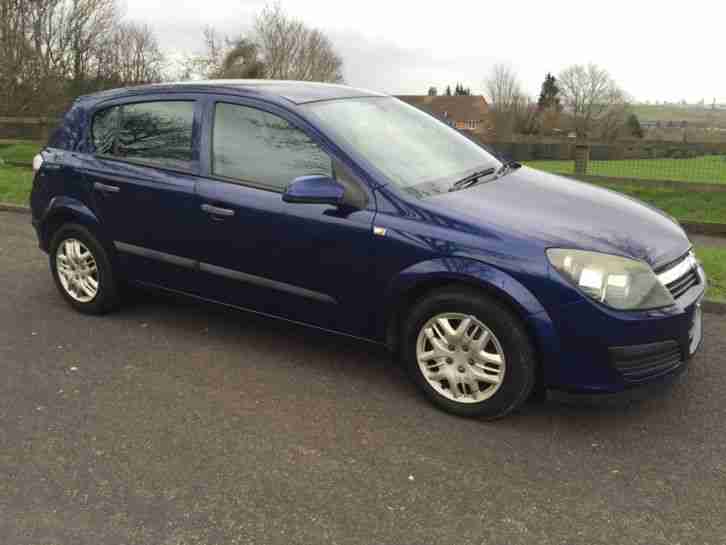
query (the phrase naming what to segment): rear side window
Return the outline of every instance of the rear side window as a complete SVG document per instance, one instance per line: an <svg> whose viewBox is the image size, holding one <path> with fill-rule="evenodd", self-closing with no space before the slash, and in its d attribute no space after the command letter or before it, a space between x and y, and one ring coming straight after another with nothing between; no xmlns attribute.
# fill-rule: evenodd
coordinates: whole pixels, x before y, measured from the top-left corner
<svg viewBox="0 0 726 545"><path fill-rule="evenodd" d="M222 103L215 106L215 116L213 140L213 171L215 175L244 181L282 191L293 179L300 176L318 174L332 177L332 163L330 157L313 141L303 132L278 116L254 108Z"/></svg>
<svg viewBox="0 0 726 545"><path fill-rule="evenodd" d="M96 152L122 158L141 161L169 168L189 169L193 161L193 142L192 138L194 114L194 101L160 101L155 102L126 104L98 112L93 119L92 134Z"/></svg>

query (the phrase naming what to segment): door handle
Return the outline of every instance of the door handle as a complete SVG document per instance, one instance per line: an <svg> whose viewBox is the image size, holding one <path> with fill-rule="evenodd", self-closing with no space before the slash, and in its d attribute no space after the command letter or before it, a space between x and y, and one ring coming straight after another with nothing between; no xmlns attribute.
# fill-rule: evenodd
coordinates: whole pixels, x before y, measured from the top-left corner
<svg viewBox="0 0 726 545"><path fill-rule="evenodd" d="M229 217L234 216L235 213L234 210L219 207L207 204L202 204L201 209L208 214L219 217Z"/></svg>
<svg viewBox="0 0 726 545"><path fill-rule="evenodd" d="M95 182L93 187L96 190L107 193L116 193L120 192L120 188L118 186L114 186L105 184L99 182Z"/></svg>

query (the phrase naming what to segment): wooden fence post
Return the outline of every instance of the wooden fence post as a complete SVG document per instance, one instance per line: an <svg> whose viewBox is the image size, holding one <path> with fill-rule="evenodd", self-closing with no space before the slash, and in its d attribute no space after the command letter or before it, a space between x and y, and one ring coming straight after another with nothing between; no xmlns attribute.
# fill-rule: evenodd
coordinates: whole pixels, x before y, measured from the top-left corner
<svg viewBox="0 0 726 545"><path fill-rule="evenodd" d="M589 144L581 143L575 145L575 175L587 175L588 168L590 149Z"/></svg>

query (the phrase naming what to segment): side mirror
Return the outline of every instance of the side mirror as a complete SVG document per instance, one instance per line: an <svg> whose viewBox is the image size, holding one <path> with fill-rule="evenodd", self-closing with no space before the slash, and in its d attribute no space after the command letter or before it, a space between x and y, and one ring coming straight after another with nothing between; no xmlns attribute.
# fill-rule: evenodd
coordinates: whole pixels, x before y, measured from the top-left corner
<svg viewBox="0 0 726 545"><path fill-rule="evenodd" d="M323 204L340 205L343 201L345 190L342 185L328 176L316 175L297 177L287 187L282 197L283 201L293 203Z"/></svg>

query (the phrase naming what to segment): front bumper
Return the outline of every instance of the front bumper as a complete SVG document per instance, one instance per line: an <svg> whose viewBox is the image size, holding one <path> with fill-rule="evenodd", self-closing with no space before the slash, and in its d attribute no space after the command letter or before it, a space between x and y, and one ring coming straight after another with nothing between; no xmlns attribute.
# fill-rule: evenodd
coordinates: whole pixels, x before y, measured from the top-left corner
<svg viewBox="0 0 726 545"><path fill-rule="evenodd" d="M701 346L703 334L701 304L707 285L704 271L699 265L698 272L701 281L680 294L673 307L651 311L626 312L610 310L589 300L583 300L562 306L552 317L559 339L560 354L556 361L545 361L545 379L548 386L572 391L615 392L639 385L659 380L681 371Z"/></svg>

